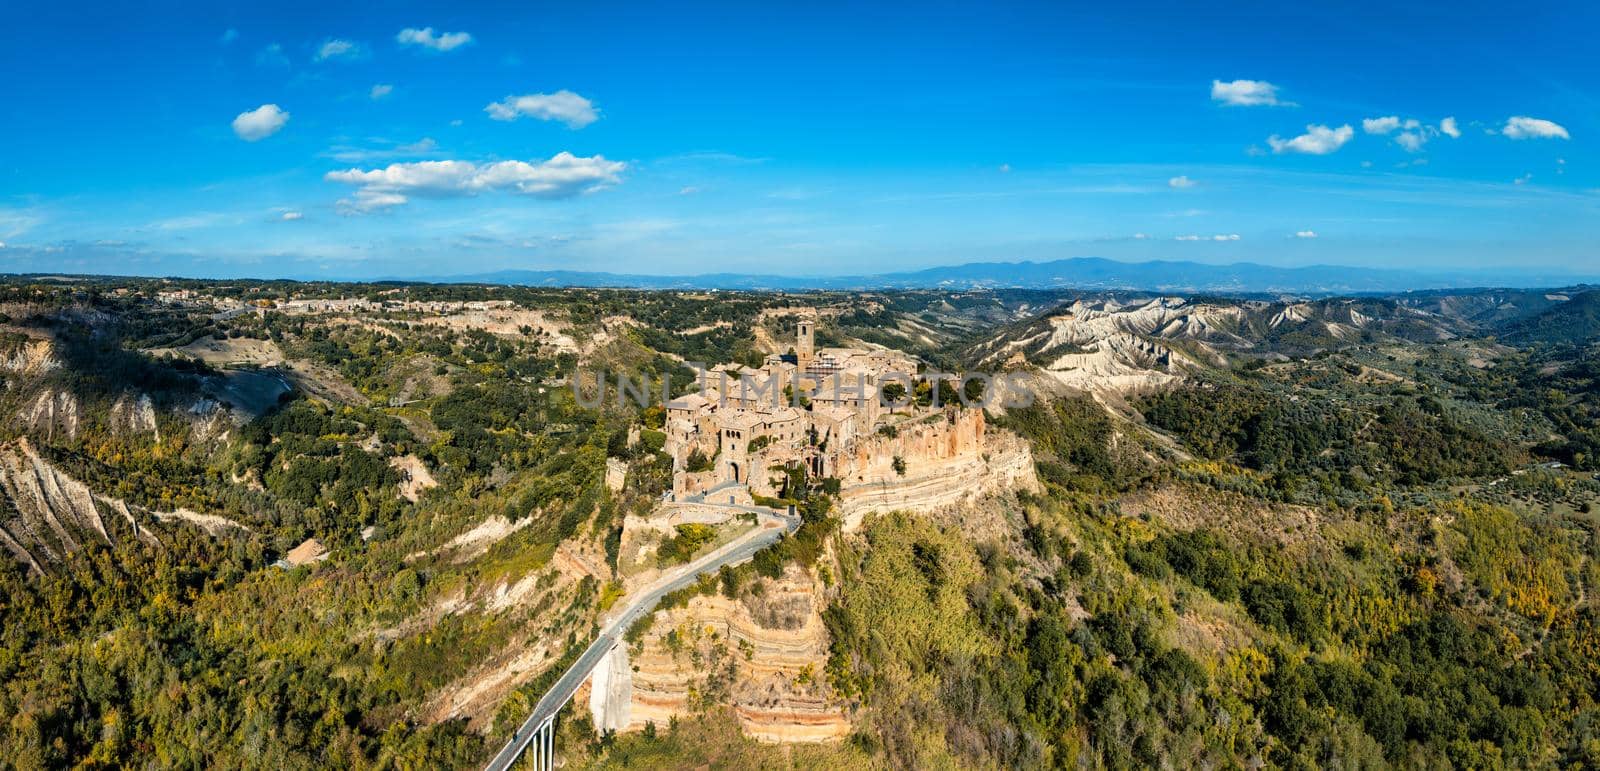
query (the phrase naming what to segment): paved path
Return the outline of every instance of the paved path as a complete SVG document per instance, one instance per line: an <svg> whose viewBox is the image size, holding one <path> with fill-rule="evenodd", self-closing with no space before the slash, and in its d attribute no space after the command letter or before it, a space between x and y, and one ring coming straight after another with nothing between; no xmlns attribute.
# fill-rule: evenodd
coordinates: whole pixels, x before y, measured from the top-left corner
<svg viewBox="0 0 1600 771"><path fill-rule="evenodd" d="M622 610L603 623L601 633L537 703L532 713L519 727L507 744L486 766L491 771L503 771L510 768L533 740L538 727L560 710L632 625L657 605L664 596L695 583L701 575L753 558L756 553L794 531L800 525L800 518L766 508L709 503L704 503L757 514L757 528L733 540L701 558L667 572L648 591L627 603Z"/></svg>

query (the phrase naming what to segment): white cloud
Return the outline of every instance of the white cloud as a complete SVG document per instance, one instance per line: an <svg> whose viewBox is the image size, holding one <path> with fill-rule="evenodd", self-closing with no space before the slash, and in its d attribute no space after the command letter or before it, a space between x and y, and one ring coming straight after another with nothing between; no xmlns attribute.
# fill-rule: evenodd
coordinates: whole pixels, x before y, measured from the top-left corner
<svg viewBox="0 0 1600 771"><path fill-rule="evenodd" d="M1318 155L1325 155L1336 151L1353 137L1353 129L1347 124L1334 129L1318 124L1309 124L1307 128L1307 133L1287 140L1275 135L1269 137L1267 141L1274 153L1298 153Z"/></svg>
<svg viewBox="0 0 1600 771"><path fill-rule="evenodd" d="M1501 132L1505 136L1512 139L1550 138L1571 139L1568 131L1562 126L1551 121L1523 116L1510 117Z"/></svg>
<svg viewBox="0 0 1600 771"><path fill-rule="evenodd" d="M1200 241L1214 241L1218 242L1235 241L1242 240L1238 234L1219 234L1210 236L1192 235L1184 235L1176 236L1174 240L1181 241L1191 242Z"/></svg>
<svg viewBox="0 0 1600 771"><path fill-rule="evenodd" d="M364 55L364 49L359 43L342 39L327 39L318 49L314 57L314 61L348 60L360 58Z"/></svg>
<svg viewBox="0 0 1600 771"><path fill-rule="evenodd" d="M298 221L303 219L303 213L298 211L291 211L293 210L283 212L280 219L283 221Z"/></svg>
<svg viewBox="0 0 1600 771"><path fill-rule="evenodd" d="M1396 116L1386 116L1386 117L1363 119L1362 126L1365 133L1373 135L1382 135L1387 134L1399 128L1402 121Z"/></svg>
<svg viewBox="0 0 1600 771"><path fill-rule="evenodd" d="M1426 143L1427 137L1424 133L1415 131L1406 131L1396 135L1395 142L1408 152L1418 152Z"/></svg>
<svg viewBox="0 0 1600 771"><path fill-rule="evenodd" d="M1168 187L1175 189L1182 189L1194 187L1197 183L1185 175L1181 175L1168 179Z"/></svg>
<svg viewBox="0 0 1600 771"><path fill-rule="evenodd" d="M1512 181L1517 185L1523 185L1529 182L1534 177L1530 171Z"/></svg>
<svg viewBox="0 0 1600 771"><path fill-rule="evenodd" d="M329 158L345 163L360 163L401 158L416 158L437 155L438 143L430 137L425 137L415 142L403 144L388 139L373 139L371 145L364 146L344 145L335 145L319 154L323 157Z"/></svg>
<svg viewBox="0 0 1600 771"><path fill-rule="evenodd" d="M549 199L567 198L604 189L619 183L625 163L607 160L603 156L581 157L562 151L545 162L503 161L484 164L455 160L395 163L381 169L365 170L353 169L326 173L325 180L358 186L355 197L339 201L340 212L351 214L378 211L407 203L410 196L438 197L474 195L480 192L501 190Z"/></svg>
<svg viewBox="0 0 1600 771"><path fill-rule="evenodd" d="M409 200L405 195L368 189L359 189L352 198L341 199L336 203L339 213L348 216L370 213L384 210L406 204Z"/></svg>
<svg viewBox="0 0 1600 771"><path fill-rule="evenodd" d="M1242 79L1227 82L1212 80L1211 99L1232 106L1291 106L1292 103L1279 101L1277 94L1278 86L1265 81L1247 80Z"/></svg>
<svg viewBox="0 0 1600 771"><path fill-rule="evenodd" d="M376 84L370 88L369 97L373 100L380 100L392 94L394 86L390 84Z"/></svg>
<svg viewBox="0 0 1600 771"><path fill-rule="evenodd" d="M678 191L678 195L685 196L697 194L700 192L700 188L693 186L685 186Z"/></svg>
<svg viewBox="0 0 1600 771"><path fill-rule="evenodd" d="M1318 238L1318 234L1314 231L1310 230L1304 230L1295 232L1295 237L1301 239L1313 239Z"/></svg>
<svg viewBox="0 0 1600 771"><path fill-rule="evenodd" d="M256 109L240 113L232 122L232 129L238 137L249 142L254 142L272 135L280 130L290 118L290 114L274 104L264 104Z"/></svg>
<svg viewBox="0 0 1600 771"><path fill-rule="evenodd" d="M590 100L569 90L564 89L553 94L531 94L519 96L508 96L502 101L489 104L485 110L493 120L514 121L521 117L529 117L543 121L558 120L573 129L581 128L598 120L599 114Z"/></svg>
<svg viewBox="0 0 1600 771"><path fill-rule="evenodd" d="M1459 138L1461 133L1457 125L1456 119L1453 117L1447 117L1441 120L1439 126L1439 131L1452 138Z"/></svg>
<svg viewBox="0 0 1600 771"><path fill-rule="evenodd" d="M432 27L426 27L421 29L407 28L397 34L396 39L401 45L415 45L441 52L446 52L470 43L474 40L471 35L465 32L443 33L436 34Z"/></svg>
<svg viewBox="0 0 1600 771"><path fill-rule="evenodd" d="M1002 173L1009 173L1013 170L1009 163L1002 163L997 169Z"/></svg>
<svg viewBox="0 0 1600 771"><path fill-rule="evenodd" d="M1401 130L1394 138L1395 142L1408 152L1414 153L1420 151L1429 139L1438 134L1440 130L1429 126L1423 126L1418 119L1401 119L1397 116L1383 116L1385 117L1363 119L1362 124L1363 131L1370 135L1386 135ZM1453 118L1445 120L1454 129Z"/></svg>

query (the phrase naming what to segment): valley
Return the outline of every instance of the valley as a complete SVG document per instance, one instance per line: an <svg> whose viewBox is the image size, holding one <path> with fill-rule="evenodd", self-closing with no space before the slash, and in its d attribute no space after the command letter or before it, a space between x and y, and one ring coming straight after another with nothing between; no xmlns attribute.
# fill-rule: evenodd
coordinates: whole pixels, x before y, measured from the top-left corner
<svg viewBox="0 0 1600 771"><path fill-rule="evenodd" d="M772 292L10 277L0 284L0 698L5 756L24 768L113 764L197 767L482 767L531 716L556 715L554 748L562 767L934 767L1452 765L1469 767L1594 764L1600 573L1600 395L1594 289L1452 290L1351 297L1188 296L1121 291L990 289ZM665 400L584 399L581 372L669 380Z"/></svg>

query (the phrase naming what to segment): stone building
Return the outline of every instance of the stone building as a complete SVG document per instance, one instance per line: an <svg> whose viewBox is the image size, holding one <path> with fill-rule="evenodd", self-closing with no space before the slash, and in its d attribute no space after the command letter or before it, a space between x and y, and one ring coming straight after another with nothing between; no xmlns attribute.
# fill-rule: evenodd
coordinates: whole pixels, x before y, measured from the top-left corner
<svg viewBox="0 0 1600 771"><path fill-rule="evenodd" d="M981 452L983 428L981 411L964 416L961 407L948 405L941 408L885 407L881 388L896 381L910 393L918 368L916 360L896 350L831 347L816 351L814 321L804 318L797 323L793 356L769 355L761 367L723 366L703 372L699 391L670 401L666 406L666 450L674 460L674 496L692 495L727 483L746 485L757 494L776 495L785 469L803 465L812 476L864 479L892 465L892 457L876 458L877 451L897 451L905 444L910 452L944 456L952 452ZM886 444L879 439L897 434L886 426L914 424L918 442ZM697 452L711 461L709 471L689 471L689 459ZM934 417L942 411L948 420Z"/></svg>

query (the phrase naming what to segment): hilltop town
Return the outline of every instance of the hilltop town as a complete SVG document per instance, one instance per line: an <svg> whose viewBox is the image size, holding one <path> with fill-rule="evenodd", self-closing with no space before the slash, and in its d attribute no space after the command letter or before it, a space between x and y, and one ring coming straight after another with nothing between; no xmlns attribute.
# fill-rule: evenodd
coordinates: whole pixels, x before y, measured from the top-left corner
<svg viewBox="0 0 1600 771"><path fill-rule="evenodd" d="M0 739L19 765L52 767L94 757L195 759L193 765L252 767L253 723L234 721L269 701L298 732L260 740L287 767L315 767L333 747L356 767L403 756L444 768L514 760L534 737L570 767L712 765L740 756L778 767L1054 766L1073 758L1129 767L1127 730L1151 731L1149 758L1182 757L1216 765L1313 765L1336 735L1369 765L1409 753L1475 767L1473 746L1438 738L1479 729L1449 718L1425 736L1395 729L1395 703L1447 718L1459 693L1494 720L1525 713L1513 680L1583 671L1578 655L1595 637L1588 551L1599 494L1593 346L1593 289L1286 300L1028 292L712 293L471 286L27 278L0 283L0 587L7 610L0 712L18 715ZM644 401L587 399L575 374L602 372L677 385ZM1523 760L1556 755L1580 721L1549 708ZM1444 628L1479 652L1421 662L1401 656ZM1431 690L1387 674L1420 666L1429 678L1490 683L1493 691ZM1281 700L1289 680L1329 688L1318 703ZM1326 650L1350 651L1360 666L1328 662Z"/></svg>
<svg viewBox="0 0 1600 771"><path fill-rule="evenodd" d="M836 347L816 349L813 319L798 320L792 353L769 354L760 368L726 364L701 372L699 390L666 403L666 450L673 458L675 496L694 494L726 483L745 484L757 495L778 496L782 479L770 477L769 470L801 466L813 477L865 482L871 470L855 452L859 442L874 435L895 436L901 427L924 422L936 414L945 415L953 437L955 454L981 452L983 429L982 411L963 410L959 400L936 406L937 393L920 407L914 391L919 386L917 361L897 351ZM923 390L933 388L923 379Z"/></svg>

